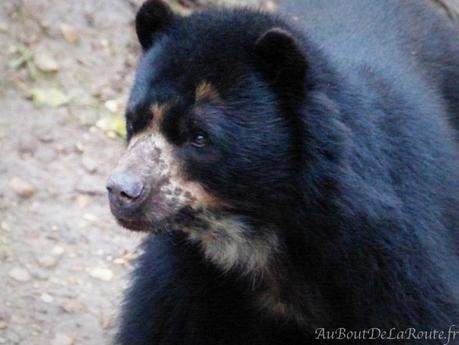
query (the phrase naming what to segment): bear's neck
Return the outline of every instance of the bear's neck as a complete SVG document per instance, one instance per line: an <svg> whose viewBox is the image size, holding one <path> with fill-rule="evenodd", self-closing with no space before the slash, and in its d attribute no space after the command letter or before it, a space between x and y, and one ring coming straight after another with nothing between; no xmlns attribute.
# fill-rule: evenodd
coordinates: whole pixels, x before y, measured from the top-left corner
<svg viewBox="0 0 459 345"><path fill-rule="evenodd" d="M291 320L301 325L310 327L316 324L323 323L326 317L323 313L324 307L319 290L314 288L304 280L301 271L292 266L288 251L283 240L279 237L279 233L274 227L256 228L241 217L234 215L225 215L204 211L199 214L193 223L182 227L182 231L187 234L188 239L199 246L205 258L221 270L225 272L237 272L247 283L247 290L254 295L254 301L261 312L267 312L276 319ZM304 302L300 305L296 302L300 300Z"/></svg>

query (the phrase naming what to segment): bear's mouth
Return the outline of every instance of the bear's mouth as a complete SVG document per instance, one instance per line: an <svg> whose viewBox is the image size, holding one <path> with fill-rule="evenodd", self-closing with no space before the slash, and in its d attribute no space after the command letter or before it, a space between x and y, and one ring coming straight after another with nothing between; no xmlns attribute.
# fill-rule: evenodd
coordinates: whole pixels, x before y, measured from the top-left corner
<svg viewBox="0 0 459 345"><path fill-rule="evenodd" d="M159 233L168 231L179 230L176 228L196 223L197 216L203 212L203 210L195 210L188 206L184 206L173 214L160 218L162 219L151 219L149 220L137 213L135 219L130 219L126 217L115 216L117 223L128 230L140 232L146 232Z"/></svg>
<svg viewBox="0 0 459 345"><path fill-rule="evenodd" d="M150 231L151 227L148 223L141 221L135 221L117 218L117 223L123 227L129 230L134 231L143 232Z"/></svg>

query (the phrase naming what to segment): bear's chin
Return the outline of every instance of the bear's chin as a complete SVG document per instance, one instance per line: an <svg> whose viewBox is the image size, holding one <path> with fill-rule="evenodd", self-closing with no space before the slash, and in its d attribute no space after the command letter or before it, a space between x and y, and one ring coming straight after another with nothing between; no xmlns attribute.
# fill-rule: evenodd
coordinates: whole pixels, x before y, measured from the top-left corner
<svg viewBox="0 0 459 345"><path fill-rule="evenodd" d="M117 219L117 223L122 226L122 227L131 231L142 232L148 232L152 230L152 224L148 224L147 222L139 221L134 221L119 219Z"/></svg>
<svg viewBox="0 0 459 345"><path fill-rule="evenodd" d="M118 224L131 231L140 232L160 233L169 232L176 230L180 230L179 228L193 224L202 212L202 210L194 210L189 207L185 207L170 215L159 218L151 217L138 217L134 219L116 218Z"/></svg>

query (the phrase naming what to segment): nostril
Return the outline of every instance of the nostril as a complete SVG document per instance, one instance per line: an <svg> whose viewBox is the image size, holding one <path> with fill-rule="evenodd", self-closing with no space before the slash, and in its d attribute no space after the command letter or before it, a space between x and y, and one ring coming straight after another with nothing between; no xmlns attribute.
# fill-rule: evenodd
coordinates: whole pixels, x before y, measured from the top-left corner
<svg viewBox="0 0 459 345"><path fill-rule="evenodd" d="M134 200L138 198L140 196L141 192L137 193L128 193L124 191L121 191L120 193L120 197L124 199L130 200Z"/></svg>
<svg viewBox="0 0 459 345"><path fill-rule="evenodd" d="M133 182L133 183L125 185L120 192L120 196L123 198L133 200L137 199L141 194L143 190L143 186L142 184L137 182Z"/></svg>
<svg viewBox="0 0 459 345"><path fill-rule="evenodd" d="M115 197L118 201L123 203L132 202L139 198L143 191L144 187L142 182L137 177L125 172L115 172L109 179L107 183L106 188L108 192L111 197Z"/></svg>

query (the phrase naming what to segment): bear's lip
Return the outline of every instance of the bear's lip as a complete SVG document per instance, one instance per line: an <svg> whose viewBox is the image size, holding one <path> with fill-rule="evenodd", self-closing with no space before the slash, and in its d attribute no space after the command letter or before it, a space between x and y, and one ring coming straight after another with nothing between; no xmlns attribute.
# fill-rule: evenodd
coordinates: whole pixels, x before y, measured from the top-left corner
<svg viewBox="0 0 459 345"><path fill-rule="evenodd" d="M118 224L125 228L129 230L136 231L148 231L150 230L150 226L146 223L141 221L136 221L119 218L116 218Z"/></svg>

